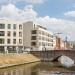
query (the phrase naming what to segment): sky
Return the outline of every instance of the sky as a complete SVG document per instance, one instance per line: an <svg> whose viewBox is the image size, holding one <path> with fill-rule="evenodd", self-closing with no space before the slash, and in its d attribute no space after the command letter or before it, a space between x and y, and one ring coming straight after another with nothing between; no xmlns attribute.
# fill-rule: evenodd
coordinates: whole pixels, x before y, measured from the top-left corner
<svg viewBox="0 0 75 75"><path fill-rule="evenodd" d="M75 41L75 0L0 0L0 18L3 19L1 18L6 19L10 19L20 21L25 21L23 22L31 20L37 22L41 25L47 27L48 30L52 32L54 33L52 34L58 33L58 32L63 34L60 34L60 35L64 41L67 35L68 39L68 40Z"/></svg>

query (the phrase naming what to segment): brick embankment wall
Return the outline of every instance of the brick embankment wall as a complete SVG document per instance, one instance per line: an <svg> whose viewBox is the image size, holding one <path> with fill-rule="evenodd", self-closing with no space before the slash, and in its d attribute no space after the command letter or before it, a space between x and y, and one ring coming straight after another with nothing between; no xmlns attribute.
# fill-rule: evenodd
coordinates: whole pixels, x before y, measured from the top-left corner
<svg viewBox="0 0 75 75"><path fill-rule="evenodd" d="M52 50L48 51L31 51L30 53L38 57L42 60L44 59L49 60L51 60L59 56L64 55L65 55L71 58L75 61L75 50Z"/></svg>

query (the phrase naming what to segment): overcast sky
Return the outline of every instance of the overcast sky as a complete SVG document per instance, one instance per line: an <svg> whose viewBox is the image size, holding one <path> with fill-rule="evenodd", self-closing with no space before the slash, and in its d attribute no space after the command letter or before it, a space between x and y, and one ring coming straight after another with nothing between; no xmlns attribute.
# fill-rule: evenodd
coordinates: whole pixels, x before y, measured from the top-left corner
<svg viewBox="0 0 75 75"><path fill-rule="evenodd" d="M15 20L24 21L33 20L41 24L42 25L47 27L49 31L53 31L51 32L55 33L59 32L63 33L61 35L63 38L64 40L67 35L68 39L68 40L72 40L75 41L75 0L0 0L0 18L14 19Z"/></svg>

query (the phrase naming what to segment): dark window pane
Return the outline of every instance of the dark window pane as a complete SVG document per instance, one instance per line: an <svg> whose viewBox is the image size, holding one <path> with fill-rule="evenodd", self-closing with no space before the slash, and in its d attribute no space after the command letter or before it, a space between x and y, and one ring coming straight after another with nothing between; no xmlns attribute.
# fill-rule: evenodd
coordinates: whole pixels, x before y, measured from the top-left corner
<svg viewBox="0 0 75 75"><path fill-rule="evenodd" d="M16 32L14 30L13 34L14 38L16 36Z"/></svg>
<svg viewBox="0 0 75 75"><path fill-rule="evenodd" d="M8 24L8 29L11 29L11 24Z"/></svg>
<svg viewBox="0 0 75 75"><path fill-rule="evenodd" d="M4 31L0 31L0 36L5 36L5 32Z"/></svg>
<svg viewBox="0 0 75 75"><path fill-rule="evenodd" d="M8 31L7 34L7 36L11 36L10 31Z"/></svg>
<svg viewBox="0 0 75 75"><path fill-rule="evenodd" d="M4 50L4 46L0 46L0 52L3 52Z"/></svg>
<svg viewBox="0 0 75 75"><path fill-rule="evenodd" d="M7 39L7 43L10 44L10 39Z"/></svg>
<svg viewBox="0 0 75 75"><path fill-rule="evenodd" d="M36 40L36 36L32 36L31 39L32 40Z"/></svg>
<svg viewBox="0 0 75 75"><path fill-rule="evenodd" d="M32 34L36 34L38 32L36 30L32 30Z"/></svg>
<svg viewBox="0 0 75 75"><path fill-rule="evenodd" d="M0 44L4 44L4 39L2 38L0 38Z"/></svg>
<svg viewBox="0 0 75 75"><path fill-rule="evenodd" d="M19 32L19 37L22 37L22 32Z"/></svg>
<svg viewBox="0 0 75 75"><path fill-rule="evenodd" d="M0 24L0 29L5 29L5 24Z"/></svg>
<svg viewBox="0 0 75 75"><path fill-rule="evenodd" d="M22 39L19 39L19 44L22 44Z"/></svg>
<svg viewBox="0 0 75 75"><path fill-rule="evenodd" d="M16 24L13 24L13 29L16 29Z"/></svg>
<svg viewBox="0 0 75 75"><path fill-rule="evenodd" d="M13 39L13 44L16 44L16 39Z"/></svg>
<svg viewBox="0 0 75 75"><path fill-rule="evenodd" d="M31 46L36 46L36 42L31 42Z"/></svg>
<svg viewBox="0 0 75 75"><path fill-rule="evenodd" d="M22 29L22 25L20 23L19 28L20 29Z"/></svg>

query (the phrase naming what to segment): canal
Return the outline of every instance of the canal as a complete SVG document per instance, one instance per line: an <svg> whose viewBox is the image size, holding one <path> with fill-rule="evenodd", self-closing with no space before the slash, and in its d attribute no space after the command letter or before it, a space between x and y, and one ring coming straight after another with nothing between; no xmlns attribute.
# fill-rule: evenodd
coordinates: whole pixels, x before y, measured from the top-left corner
<svg viewBox="0 0 75 75"><path fill-rule="evenodd" d="M46 62L37 62L35 63L27 64L18 66L10 67L0 69L0 75L75 75L75 67L74 66L70 68L65 68L60 65L56 64L58 63Z"/></svg>

